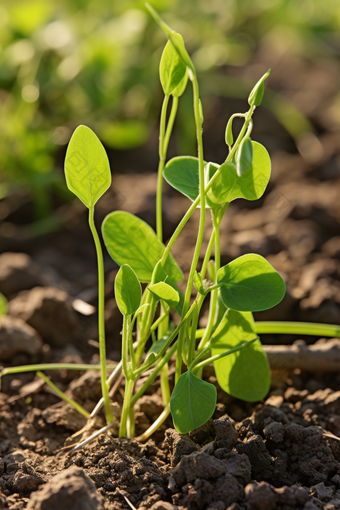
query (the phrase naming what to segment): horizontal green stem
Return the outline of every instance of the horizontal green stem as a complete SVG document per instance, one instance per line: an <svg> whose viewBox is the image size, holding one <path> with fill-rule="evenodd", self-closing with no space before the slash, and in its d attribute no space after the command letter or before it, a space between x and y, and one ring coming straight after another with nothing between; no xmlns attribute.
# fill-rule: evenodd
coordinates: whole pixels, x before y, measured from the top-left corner
<svg viewBox="0 0 340 510"><path fill-rule="evenodd" d="M38 370L37 375L37 376L44 380L47 385L62 399L72 406L80 413L86 417L87 419L90 418L90 413L86 411L83 407L73 400L66 396L66 394L59 389L46 375L39 371Z"/></svg>
<svg viewBox="0 0 340 510"><path fill-rule="evenodd" d="M56 370L60 369L75 370L101 370L101 365L83 364L59 363L51 363L49 364L41 364L27 365L11 367L3 368L0 372L0 377L6 375L19 373L30 372L35 372L39 370ZM110 365L106 365L106 370L114 370L118 364Z"/></svg>
<svg viewBox="0 0 340 510"><path fill-rule="evenodd" d="M257 337L255 338L229 350L211 357L201 362L196 364L193 368L191 368L192 371L196 371L201 369L205 366L226 356L239 351L248 346L257 340L258 339Z"/></svg>
<svg viewBox="0 0 340 510"><path fill-rule="evenodd" d="M282 334L307 335L333 337L340 337L340 326L336 325L317 323L294 322L276 321L259 321L255 323L255 331L259 334Z"/></svg>

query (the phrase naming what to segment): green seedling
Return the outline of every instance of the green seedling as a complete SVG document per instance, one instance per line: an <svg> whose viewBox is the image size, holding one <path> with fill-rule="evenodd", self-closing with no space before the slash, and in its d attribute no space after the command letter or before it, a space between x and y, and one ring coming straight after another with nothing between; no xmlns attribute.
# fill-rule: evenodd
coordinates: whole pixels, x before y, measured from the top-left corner
<svg viewBox="0 0 340 510"><path fill-rule="evenodd" d="M283 279L264 258L256 254L245 255L221 267L220 256L220 224L231 202L240 198L251 201L259 199L265 192L271 173L270 157L266 149L250 138L255 108L261 104L269 71L258 81L248 98L249 111L235 114L228 121L225 135L227 147L225 162L205 162L202 135L203 112L196 72L181 36L166 25L153 8L146 3L148 9L168 39L160 61L160 80L165 95L160 116L159 159L156 202L156 233L148 224L128 212L116 211L109 214L102 223L102 236L108 253L120 267L114 285L115 298L123 319L122 338L122 359L114 368L106 365L104 311L104 271L101 244L94 222L94 206L111 184L109 163L104 149L96 135L87 127L79 126L72 136L66 155L65 170L67 186L89 209L89 223L96 247L98 267L98 327L100 350L102 397L91 414L91 418L104 406L108 425L95 435L111 428L113 419L108 391L112 381L121 370L125 378L125 393L118 436L134 437L134 405L159 375L165 410L139 439L144 441L164 422L170 412L177 430L184 434L204 424L214 413L217 395L216 387L202 378L205 365L213 364L219 386L232 396L252 402L264 399L270 388L270 369L259 338L258 333L281 333L332 336L339 334L339 326L303 323L255 322L251 313L275 307L283 298L286 290ZM167 150L181 96L189 82L193 89L193 105L198 151L196 156L180 156L167 161ZM162 195L163 177L174 188L188 198L191 204L167 244L163 243L162 216ZM184 293L176 285L184 279L183 272L171 253L171 249L196 208L200 213L196 244ZM58 368L66 365L36 365L3 369L1 375L22 371ZM206 328L198 329L201 309L205 299L209 299L209 316ZM205 253L201 250L207 215L211 216L212 232ZM176 363L174 387L171 393L168 372L168 362ZM243 119L243 126L234 140L233 120L236 116ZM72 365L76 369L95 368L91 365ZM143 383L136 392L136 380L142 376ZM200 268L197 263L202 253L203 263ZM110 369L114 371L107 380L106 371Z"/></svg>

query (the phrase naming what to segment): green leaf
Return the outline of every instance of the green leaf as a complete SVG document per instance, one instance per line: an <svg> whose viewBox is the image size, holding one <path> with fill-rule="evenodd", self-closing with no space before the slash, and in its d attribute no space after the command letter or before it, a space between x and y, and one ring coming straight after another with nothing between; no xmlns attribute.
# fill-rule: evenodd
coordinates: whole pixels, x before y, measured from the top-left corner
<svg viewBox="0 0 340 510"><path fill-rule="evenodd" d="M195 75L195 68L193 64L185 47L183 39L181 35L170 28L162 19L153 7L150 4L146 3L145 4L147 8L157 23L165 33L173 45L177 52L184 62L192 71Z"/></svg>
<svg viewBox="0 0 340 510"><path fill-rule="evenodd" d="M243 198L252 201L261 197L266 189L270 177L271 169L271 164L269 155L265 148L259 143L252 141L253 157L250 167L240 176L237 175L236 166L232 163L224 163L221 167L221 172L212 185L207 194L207 202L213 206L221 205L225 203L230 202L238 198ZM216 165L210 165L208 178L210 179L216 171Z"/></svg>
<svg viewBox="0 0 340 510"><path fill-rule="evenodd" d="M251 402L260 400L266 396L270 387L270 370L266 356L262 349L260 339L236 353L233 353L214 362L214 366L218 383L224 391L233 396L240 399ZM251 312L239 312L232 310L228 310L219 326L214 333L211 340L211 354L214 356L222 353L256 337L254 321Z"/></svg>
<svg viewBox="0 0 340 510"><path fill-rule="evenodd" d="M68 146L65 161L65 175L68 188L89 208L92 208L99 199L111 185L111 175L109 163L105 149L98 138L92 130L86 126L80 125L74 132Z"/></svg>
<svg viewBox="0 0 340 510"><path fill-rule="evenodd" d="M269 69L256 84L250 94L248 98L248 102L250 106L259 106L261 103L263 98L264 92L264 82L267 78L269 75L271 70Z"/></svg>
<svg viewBox="0 0 340 510"><path fill-rule="evenodd" d="M170 285L164 282L158 282L160 283L153 284L148 287L148 290L155 296L159 299L165 301L171 308L175 308L178 303L179 303L180 299L177 291Z"/></svg>
<svg viewBox="0 0 340 510"><path fill-rule="evenodd" d="M129 265L125 264L122 265L117 274L115 280L115 297L117 305L120 311L125 316L133 315L139 308L141 303L142 291L140 283L135 273Z"/></svg>
<svg viewBox="0 0 340 510"><path fill-rule="evenodd" d="M162 54L160 65L160 79L163 89L165 95L169 95L181 84L182 80L187 73L186 66L171 42L172 41L168 41L166 45Z"/></svg>
<svg viewBox="0 0 340 510"><path fill-rule="evenodd" d="M0 295L0 318L6 314L7 312L7 303L8 303L6 298L5 297L1 292Z"/></svg>
<svg viewBox="0 0 340 510"><path fill-rule="evenodd" d="M252 143L250 138L246 138L242 140L242 141L238 149L236 156L236 168L238 176L242 176L249 168L252 162L253 156L253 148Z"/></svg>
<svg viewBox="0 0 340 510"><path fill-rule="evenodd" d="M155 265L161 258L164 252L165 247L157 237L153 229L145 222L139 218L129 213L122 211L116 211L106 216L102 225L102 231L105 244L109 254L118 265L129 264L134 271L141 282L150 283ZM166 273L176 282L183 280L183 274L173 257L169 255L164 267Z"/></svg>
<svg viewBox="0 0 340 510"><path fill-rule="evenodd" d="M226 143L230 148L233 144L233 134L232 129L233 119L233 115L229 120L227 124L225 134L225 139Z"/></svg>
<svg viewBox="0 0 340 510"><path fill-rule="evenodd" d="M188 371L181 375L171 395L170 406L171 413L176 430L181 434L185 434L205 424L211 417L214 413L217 399L217 392L215 386L202 380L196 376L190 371Z"/></svg>
<svg viewBox="0 0 340 510"><path fill-rule="evenodd" d="M285 292L285 284L282 278L269 263L266 259L256 254L247 254L236 259L218 270L217 279L217 283L221 285L220 291L222 299L226 307L234 310L243 311L262 311L271 308L276 305L283 299Z"/></svg>
<svg viewBox="0 0 340 510"><path fill-rule="evenodd" d="M173 288L177 292L179 297L179 301L175 307L175 309L180 316L182 315L182 311L184 302L184 296L177 286L175 281L172 277L168 275L164 268L161 264L160 260L156 265L153 272L151 282L153 284L161 282L165 282Z"/></svg>
<svg viewBox="0 0 340 510"><path fill-rule="evenodd" d="M193 201L196 199L199 194L199 166L198 159L190 156L182 156L180 157L176 157L170 160L166 165L163 172L164 177L170 185Z"/></svg>
<svg viewBox="0 0 340 510"><path fill-rule="evenodd" d="M180 83L178 85L172 92L173 97L180 97L184 92L186 88L188 80L188 75L187 70L186 72Z"/></svg>

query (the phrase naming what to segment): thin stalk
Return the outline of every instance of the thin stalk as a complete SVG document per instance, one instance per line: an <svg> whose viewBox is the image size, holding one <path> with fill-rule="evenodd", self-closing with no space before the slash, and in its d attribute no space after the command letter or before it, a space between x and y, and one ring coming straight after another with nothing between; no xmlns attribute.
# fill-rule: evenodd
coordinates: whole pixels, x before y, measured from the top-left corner
<svg viewBox="0 0 340 510"><path fill-rule="evenodd" d="M119 437L127 437L127 422L129 415L130 410L131 396L134 384L134 380L128 379L130 380L126 380L124 399L121 419L119 431Z"/></svg>
<svg viewBox="0 0 340 510"><path fill-rule="evenodd" d="M129 349L128 332L129 326L128 321L128 317L124 315L123 320L123 324L122 345L122 365L124 374L126 381L129 379L129 374L130 372L128 364L128 353Z"/></svg>
<svg viewBox="0 0 340 510"><path fill-rule="evenodd" d="M198 348L199 350L204 348L208 342L210 338L214 325L215 318L216 314L216 310L218 294L218 289L214 289L211 293L209 312L209 317L207 326L206 326L204 335L200 343ZM215 236L215 266L216 278L215 285L217 282L217 274L220 268L220 242L219 223L214 213L213 214L213 220Z"/></svg>
<svg viewBox="0 0 340 510"><path fill-rule="evenodd" d="M48 363L46 364L39 364L27 365L11 367L2 368L0 372L0 377L6 375L19 373L30 372L35 372L39 370L57 370L61 369L72 370L101 370L101 365L83 364L59 363ZM117 364L113 365L107 365L106 368L108 370L113 370L117 368Z"/></svg>
<svg viewBox="0 0 340 510"><path fill-rule="evenodd" d="M207 267L210 260L211 253L215 242L215 229L213 229L206 251L202 266L200 273L202 279L205 279L205 276L207 271Z"/></svg>
<svg viewBox="0 0 340 510"><path fill-rule="evenodd" d="M169 95L165 95L162 106L160 122L159 143L159 157L158 176L157 183L156 206L156 228L157 236L161 242L163 238L162 227L162 191L163 175L164 161L165 163L164 144L165 131L166 117L167 109L170 96Z"/></svg>
<svg viewBox="0 0 340 510"><path fill-rule="evenodd" d="M169 142L173 127L175 119L177 113L178 103L178 97L172 97L172 105L169 119L167 127L165 136L163 150L164 148L164 154L166 154L168 147Z"/></svg>
<svg viewBox="0 0 340 510"><path fill-rule="evenodd" d="M149 331L151 333L157 329L166 318L169 318L169 315L166 313L162 313L162 314L152 325ZM164 335L162 335L158 334L158 338L162 338L160 337ZM166 330L168 328L165 328L165 332Z"/></svg>
<svg viewBox="0 0 340 510"><path fill-rule="evenodd" d="M104 308L105 304L104 269L102 249L101 244L94 222L94 209L93 207L89 209L89 224L91 232L92 233L95 245L97 257L98 271L98 321L99 343L99 347L101 371L101 387L104 400L105 411L107 422L111 423L114 419L112 414L106 381L106 356L105 333L105 327Z"/></svg>
<svg viewBox="0 0 340 510"><path fill-rule="evenodd" d="M160 415L150 427L140 436L136 438L136 440L141 442L146 440L162 425L169 415L170 413L170 404L167 404L164 409Z"/></svg>
<svg viewBox="0 0 340 510"><path fill-rule="evenodd" d="M136 360L132 336L131 321L131 317L127 317L127 329L126 333L128 341L128 348L131 360L132 369L133 371L136 367Z"/></svg>
<svg viewBox="0 0 340 510"><path fill-rule="evenodd" d="M198 234L194 253L189 275L184 300L182 318L186 313L189 308L194 276L198 261L204 234L205 220L205 197L204 174L204 162L203 149L202 128L198 82L196 76L193 74L193 79L194 111L198 149L199 174L200 210L200 217ZM177 352L176 357L176 365L175 382L176 384L182 372L182 356L185 330L182 330L179 335ZM189 352L191 350L189 346Z"/></svg>
<svg viewBox="0 0 340 510"><path fill-rule="evenodd" d="M72 406L80 413L88 419L90 418L90 413L86 411L83 407L73 400L66 396L66 394L59 389L46 375L39 371L35 374L40 378L43 379L48 386L62 399Z"/></svg>
<svg viewBox="0 0 340 510"><path fill-rule="evenodd" d="M108 389L109 390L112 380L121 372L122 368L122 361L120 361L116 366L114 370L110 375L106 382ZM101 398L93 410L91 414L91 418L92 418L98 414L104 403L104 399L102 398Z"/></svg>
<svg viewBox="0 0 340 510"><path fill-rule="evenodd" d="M255 323L255 331L259 334L282 334L305 335L332 337L340 338L340 326L336 325L316 323L296 322L272 321L259 321Z"/></svg>
<svg viewBox="0 0 340 510"><path fill-rule="evenodd" d="M196 364L191 368L190 368L192 372L200 370L205 366L224 357L228 355L239 351L248 346L257 340L258 340L258 337L244 343L239 346L229 350L225 352L211 357L201 362Z"/></svg>
<svg viewBox="0 0 340 510"><path fill-rule="evenodd" d="M143 395L146 390L154 380L155 380L159 373L162 369L165 364L168 363L172 356L175 352L177 348L177 342L175 342L169 351L164 357L161 362L157 366L152 373L147 379L144 383L140 389L133 397L130 404L132 408L133 407L141 396Z"/></svg>

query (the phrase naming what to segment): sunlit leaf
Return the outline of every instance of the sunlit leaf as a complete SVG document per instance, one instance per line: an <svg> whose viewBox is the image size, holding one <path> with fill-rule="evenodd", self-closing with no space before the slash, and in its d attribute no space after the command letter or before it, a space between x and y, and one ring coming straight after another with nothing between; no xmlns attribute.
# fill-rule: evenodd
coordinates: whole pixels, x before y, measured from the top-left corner
<svg viewBox="0 0 340 510"><path fill-rule="evenodd" d="M109 163L105 149L98 138L92 130L85 126L79 126L74 132L68 146L65 162L65 173L67 185L70 190L89 208L93 207L98 200L111 185L111 175Z"/></svg>
<svg viewBox="0 0 340 510"><path fill-rule="evenodd" d="M160 65L160 79L163 89L165 95L170 95L181 83L183 79L187 73L186 66L171 42L172 41L168 41L166 45L162 54Z"/></svg>
<svg viewBox="0 0 340 510"><path fill-rule="evenodd" d="M250 94L248 98L248 103L252 106L259 106L261 103L263 98L264 92L264 81L266 80L270 73L270 68L261 78L256 84Z"/></svg>
<svg viewBox="0 0 340 510"><path fill-rule="evenodd" d="M220 205L234 200L238 198L243 198L252 201L261 197L266 189L270 177L271 169L271 163L269 155L265 148L259 143L252 141L253 154L251 166L241 176L237 175L236 166L232 163L225 163L221 166L221 170L207 194L207 200L212 205ZM216 165L209 165L209 180L213 176L216 171Z"/></svg>
<svg viewBox="0 0 340 510"><path fill-rule="evenodd" d="M105 244L109 254L118 265L129 264L134 271L141 282L150 283L155 265L161 258L164 252L165 247L157 237L153 229L145 222L139 218L129 213L122 211L116 211L107 215L102 225L102 231ZM183 274L171 254L167 259L164 267L166 274L170 275L173 280L178 282L183 279Z"/></svg>
<svg viewBox="0 0 340 510"><path fill-rule="evenodd" d="M148 287L148 290L157 298L164 301L172 308L176 307L180 300L178 292L170 285L164 282L158 282L160 283L153 284Z"/></svg>
<svg viewBox="0 0 340 510"><path fill-rule="evenodd" d="M213 414L215 410L217 398L217 392L215 386L195 376L190 370L181 375L172 393L170 403L171 413L176 430L182 434L185 434L201 426L209 420Z"/></svg>
<svg viewBox="0 0 340 510"><path fill-rule="evenodd" d="M285 292L285 284L282 278L269 263L266 259L256 254L247 254L236 259L218 270L217 279L217 283L221 285L220 291L222 299L226 307L234 310L243 311L261 311L271 308L276 305L283 299Z"/></svg>
<svg viewBox="0 0 340 510"><path fill-rule="evenodd" d="M235 353L230 354L214 362L214 366L218 383L224 391L233 396L246 401L252 402L260 400L266 396L270 387L270 370L266 355L263 351L260 340L254 341L254 343ZM254 321L251 312L240 312L232 310L228 310L219 326L214 333L211 340L211 354L215 356L251 340L256 337Z"/></svg>
<svg viewBox="0 0 340 510"><path fill-rule="evenodd" d="M193 201L196 199L199 194L199 166L198 159L190 156L182 156L180 157L176 157L172 159L166 164L163 174L165 179L170 185Z"/></svg>
<svg viewBox="0 0 340 510"><path fill-rule="evenodd" d="M142 291L140 283L135 273L128 264L122 265L115 278L115 297L118 308L124 316L128 316L134 314L140 306L142 294Z"/></svg>
<svg viewBox="0 0 340 510"><path fill-rule="evenodd" d="M180 97L184 92L186 88L188 80L188 73L186 72L181 81L176 88L172 91L172 95L175 97Z"/></svg>

